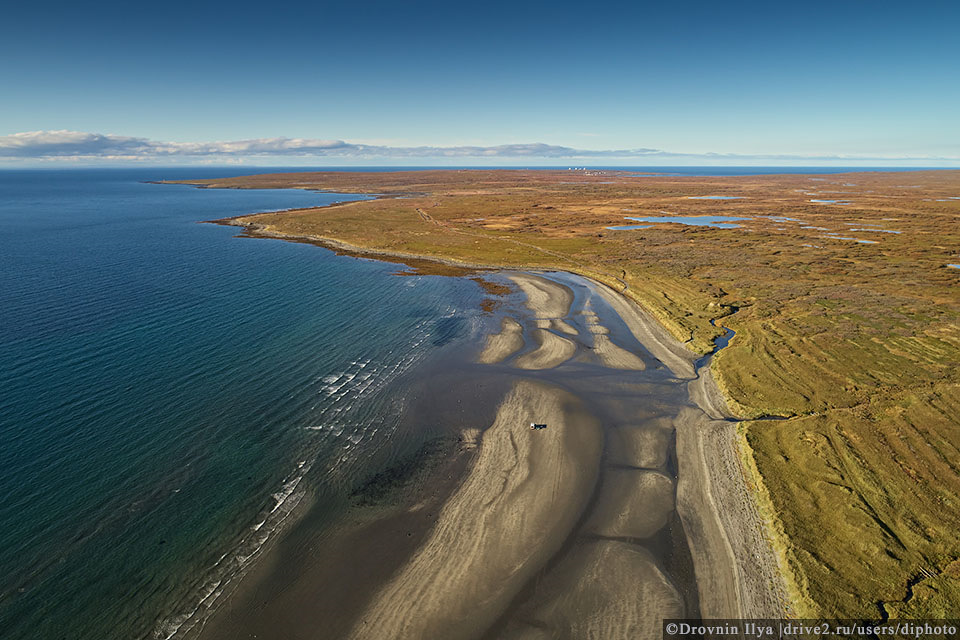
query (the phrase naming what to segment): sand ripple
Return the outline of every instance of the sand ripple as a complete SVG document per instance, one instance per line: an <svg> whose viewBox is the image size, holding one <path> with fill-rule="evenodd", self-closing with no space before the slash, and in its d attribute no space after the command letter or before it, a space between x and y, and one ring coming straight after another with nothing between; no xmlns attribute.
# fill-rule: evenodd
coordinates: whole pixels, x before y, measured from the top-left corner
<svg viewBox="0 0 960 640"><path fill-rule="evenodd" d="M468 477L443 508L431 536L403 569L376 595L350 636L373 639L470 638L482 634L499 616L524 585L560 547L575 524L593 489L603 440L598 423L580 410L574 397L562 390L530 381L519 381L503 402L493 425L483 434L478 457ZM532 421L549 423L549 429L533 432L527 425Z"/></svg>
<svg viewBox="0 0 960 640"><path fill-rule="evenodd" d="M583 315L588 325L588 330L593 336L594 341L593 348L595 354L606 367L627 370L645 370L645 363L640 357L612 342L609 336L609 329L600 323L597 314L591 311L584 311Z"/></svg>
<svg viewBox="0 0 960 640"><path fill-rule="evenodd" d="M586 528L589 532L607 537L648 538L665 526L674 509L674 481L666 475L655 471L624 469L607 469L599 498Z"/></svg>
<svg viewBox="0 0 960 640"><path fill-rule="evenodd" d="M576 351L576 344L570 340L559 336L544 329L534 329L533 334L539 345L536 349L519 357L514 364L517 368L532 370L549 369L557 366L570 359Z"/></svg>
<svg viewBox="0 0 960 640"><path fill-rule="evenodd" d="M683 618L684 604L675 587L657 565L651 553L644 548L618 541L603 540L586 544L569 555L541 586L534 599L535 604L523 610L517 620L509 625L502 636L511 640L525 640L563 638L581 638L595 640L635 638L660 638L662 633L661 622L663 618Z"/></svg>
<svg viewBox="0 0 960 640"><path fill-rule="evenodd" d="M478 359L479 363L490 364L501 362L522 348L524 344L522 333L522 327L514 318L504 317L501 323L501 331L488 337L485 347Z"/></svg>
<svg viewBox="0 0 960 640"><path fill-rule="evenodd" d="M578 331L563 320L569 315L574 293L569 288L544 278L528 274L516 274L509 277L522 290L527 299L527 305L536 315L538 328L546 329L551 328L570 335L577 335Z"/></svg>

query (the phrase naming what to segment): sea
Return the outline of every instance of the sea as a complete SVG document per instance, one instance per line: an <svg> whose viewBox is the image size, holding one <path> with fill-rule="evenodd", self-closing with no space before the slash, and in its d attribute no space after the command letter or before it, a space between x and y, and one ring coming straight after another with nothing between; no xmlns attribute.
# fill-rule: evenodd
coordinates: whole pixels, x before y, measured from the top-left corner
<svg viewBox="0 0 960 640"><path fill-rule="evenodd" d="M422 275L389 263L341 255L310 244L237 237L237 229L202 222L261 211L325 205L364 196L289 190L220 190L153 184L149 181L232 176L280 169L184 167L177 168L0 170L0 636L7 639L177 638L201 620L305 502L336 507L381 466L419 449L434 433L399 428L411 401L407 392L418 373L453 353L473 353L487 321L481 309L487 294L473 278ZM761 168L642 168L637 172L725 175L778 172ZM777 168L781 172L827 173L838 168Z"/></svg>
<svg viewBox="0 0 960 640"><path fill-rule="evenodd" d="M399 265L343 256L312 245L236 237L237 229L199 222L258 211L323 205L357 196L297 191L202 190L187 186L147 184L147 180L237 175L236 169L0 171L0 328L0 636L6 639L88 639L169 637L249 563L307 492L303 478L313 470L311 494L347 492L370 471L362 466L389 437L403 411L402 377L447 349L471 343L484 293L470 279L433 276L394 276Z"/></svg>

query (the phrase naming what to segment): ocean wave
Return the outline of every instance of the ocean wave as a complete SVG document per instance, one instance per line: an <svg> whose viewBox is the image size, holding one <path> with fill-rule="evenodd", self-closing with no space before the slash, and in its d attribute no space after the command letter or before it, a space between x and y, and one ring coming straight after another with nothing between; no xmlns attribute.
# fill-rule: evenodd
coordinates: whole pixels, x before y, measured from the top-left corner
<svg viewBox="0 0 960 640"><path fill-rule="evenodd" d="M223 554L206 572L207 577L190 598L195 604L185 613L168 617L151 634L154 639L173 640L182 637L208 618L218 605L224 593L243 576L274 534L281 529L306 495L303 480L318 459L325 459L321 468L317 469L318 477L348 476L357 464L387 442L389 435L398 427L404 402L400 399L393 401L389 411L381 411L365 420L353 415L373 396L381 392L392 382L426 357L423 347L431 338L435 324L435 319L425 319L418 323L409 341L378 357L361 357L353 359L341 370L324 374L315 378L316 392L323 400L314 405L316 412L303 431L315 434L318 440L310 441L309 449L321 457L298 461L295 469L270 496L273 504L264 508L230 552ZM455 315L455 307L444 309L444 317ZM324 451L335 454L326 459L321 455Z"/></svg>
<svg viewBox="0 0 960 640"><path fill-rule="evenodd" d="M252 525L231 552L223 553L206 573L207 578L195 593L196 603L189 612L169 617L158 626L150 636L156 639L173 640L186 634L209 615L215 608L219 599L226 589L245 573L251 563L262 551L265 545L282 526L300 503L307 492L297 490L302 480L313 465L305 461L300 461L294 472L283 481L279 490L271 495L274 504L259 522Z"/></svg>

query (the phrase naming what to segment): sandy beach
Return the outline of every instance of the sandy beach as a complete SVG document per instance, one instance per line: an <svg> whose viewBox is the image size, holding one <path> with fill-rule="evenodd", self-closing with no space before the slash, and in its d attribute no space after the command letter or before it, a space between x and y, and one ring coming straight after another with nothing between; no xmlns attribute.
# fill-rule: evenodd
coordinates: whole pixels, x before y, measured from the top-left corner
<svg viewBox="0 0 960 640"><path fill-rule="evenodd" d="M738 615L750 612L860 616L944 611L939 585L957 552L954 521L938 502L944 490L957 493L957 473L945 463L944 448L956 449L955 362L955 263L935 241L950 225L959 172L923 171L911 174L911 185L892 173L862 172L847 176L797 174L719 177L641 176L619 172L579 176L576 186L565 171L420 171L389 174L340 173L282 174L190 181L203 187L340 189L381 196L367 202L223 219L251 237L274 237L322 244L361 257L435 260L446 269L475 265L477 281L489 278L475 340L463 349L492 380L532 379L559 386L577 396L600 422L604 440L598 489L587 510L601 504L614 482L610 467L661 472L675 479L675 508L663 530L630 543L648 549L693 615ZM665 211L664 219L644 229L616 229L625 211ZM486 636L496 638L533 597L529 583ZM738 229L694 228L680 218L719 214L739 219ZM583 542L579 527L536 580L540 585ZM852 189L849 206L826 206L811 190ZM889 446L896 448L906 467L890 464ZM484 406L495 407L503 398L491 393ZM723 349L715 359L703 357L715 346ZM822 481L818 465L827 465L829 481ZM893 321L890 308L910 310ZM921 567L932 575L915 582Z"/></svg>
<svg viewBox="0 0 960 640"><path fill-rule="evenodd" d="M699 356L687 350L637 305L602 284L596 284L598 292L614 308L640 342L678 377L690 379L687 385L691 405L675 416L676 448L679 469L677 485L677 511L683 521L696 572L701 614L704 618L782 617L789 611L788 588L784 576L786 571L769 543L774 534L759 513L743 473L735 421L707 365L696 370L693 364Z"/></svg>
<svg viewBox="0 0 960 640"><path fill-rule="evenodd" d="M526 295L528 307L535 312L539 328L550 328L571 335L577 335L578 331L567 323L566 318L569 314L573 296L569 289L557 283L544 278L529 274L514 274L509 277Z"/></svg>
<svg viewBox="0 0 960 640"><path fill-rule="evenodd" d="M598 424L578 408L575 399L564 391L533 382L519 381L502 403L494 423L482 434L478 459L460 488L443 507L431 536L409 562L376 596L350 638L469 638L491 625L528 580L558 550L581 513L594 487L602 442ZM550 424L549 430L533 431L527 425L534 420Z"/></svg>
<svg viewBox="0 0 960 640"><path fill-rule="evenodd" d="M260 637L279 620L289 638L313 638L317 627L315 610L333 616L327 626L354 640L445 638L455 639L660 638L662 618L782 617L787 609L787 586L742 469L736 425L707 366L694 367L700 356L685 349L639 307L603 285L571 274L505 274L521 293L494 318L479 353L473 352L479 376L503 389L490 406L492 421L460 428L460 473L437 478L431 500L396 505L382 521L369 521L361 538L347 529L337 535L339 556L326 560L322 550L280 595L271 595L288 573L278 572L237 600L204 638ZM346 566L368 567L331 591L328 584ZM530 429L531 422L548 425L543 430Z"/></svg>
<svg viewBox="0 0 960 640"><path fill-rule="evenodd" d="M645 364L640 357L614 343L609 337L610 331L599 322L597 314L588 307L581 313L587 323L587 329L593 337L593 348L594 352L604 365L611 368L641 370L645 369Z"/></svg>
<svg viewBox="0 0 960 640"><path fill-rule="evenodd" d="M479 455L458 490L446 502L428 539L377 593L353 629L351 638L557 638L658 638L663 617L758 617L783 615L787 594L774 555L740 467L734 424L708 368L694 369L697 355L684 349L637 306L602 285L583 280L582 288L596 294L603 313L593 310L588 294L581 309L572 308L573 291L548 275L509 275L524 293L526 309L502 318L500 332L489 336L478 361L534 372L563 371L581 361L629 376L644 375L643 355L613 342L605 318L613 311L639 343L660 362L685 392L686 402L664 413L618 411L614 406L590 416L575 395L542 382L520 378L498 408L496 421L478 437ZM668 533L672 540L679 536L692 564L694 602L677 581L692 579L668 572L659 551ZM599 387L618 394L617 385L604 380ZM549 425L542 432L528 429L530 421ZM532 341L533 349L510 358ZM628 376L621 388L631 389Z"/></svg>
<svg viewBox="0 0 960 640"><path fill-rule="evenodd" d="M607 302L627 325L640 343L656 358L666 366L679 378L696 378L693 364L697 356L688 350L674 338L652 317L630 300L618 294L604 284L596 283L597 292L602 299Z"/></svg>
<svg viewBox="0 0 960 640"><path fill-rule="evenodd" d="M523 338L521 325L515 320L509 317L503 317L500 332L488 336L486 344L478 359L478 363L489 364L501 362L523 348L525 343Z"/></svg>

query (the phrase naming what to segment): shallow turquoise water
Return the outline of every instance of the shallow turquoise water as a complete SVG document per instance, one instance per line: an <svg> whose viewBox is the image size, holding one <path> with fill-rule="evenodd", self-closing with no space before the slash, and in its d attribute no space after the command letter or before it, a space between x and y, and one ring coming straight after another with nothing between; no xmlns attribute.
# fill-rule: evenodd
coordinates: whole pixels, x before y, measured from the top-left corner
<svg viewBox="0 0 960 640"><path fill-rule="evenodd" d="M304 494L316 500L346 491L370 470L363 466L370 452L391 444L391 433L404 405L396 385L429 360L465 342L475 330L482 291L466 278L394 277L395 265L343 257L310 245L234 237L235 229L196 222L262 210L324 204L348 197L295 191L198 190L191 187L143 184L142 180L236 174L225 170L140 170L0 171L0 269L0 325L5 331L0 351L0 625L4 638L125 638L165 636L231 575L241 571Z"/></svg>

